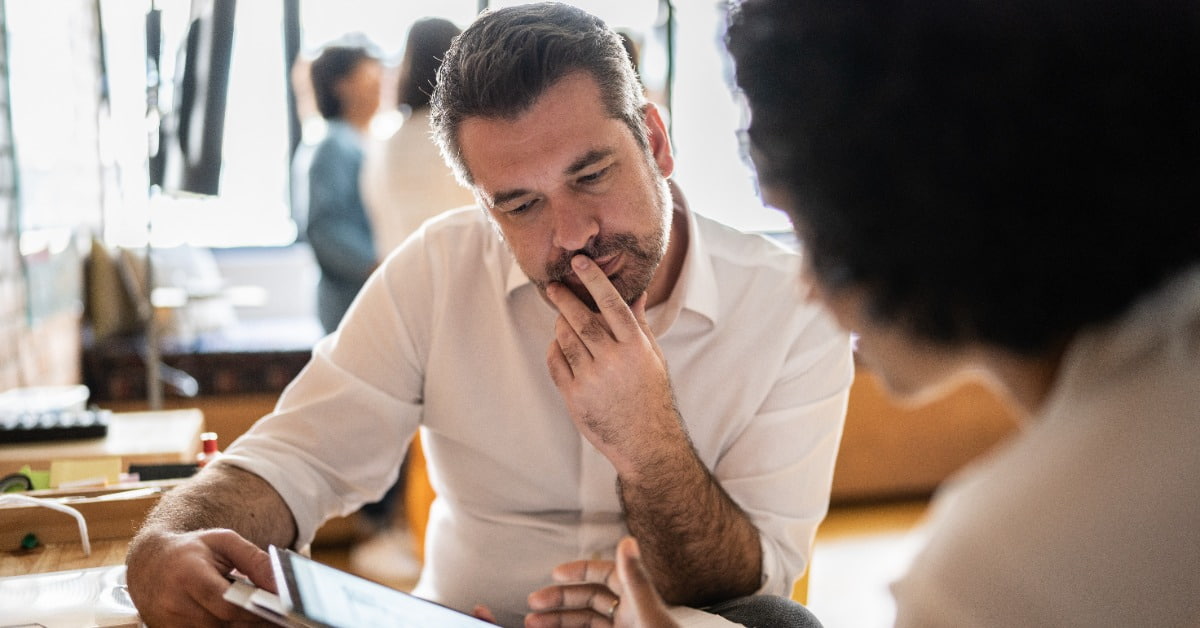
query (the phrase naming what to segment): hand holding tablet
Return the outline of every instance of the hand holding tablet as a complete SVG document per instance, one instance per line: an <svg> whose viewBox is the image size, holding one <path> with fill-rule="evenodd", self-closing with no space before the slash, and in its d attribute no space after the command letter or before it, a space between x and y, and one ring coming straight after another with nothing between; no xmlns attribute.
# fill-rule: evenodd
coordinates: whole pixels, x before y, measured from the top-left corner
<svg viewBox="0 0 1200 628"><path fill-rule="evenodd" d="M437 626L451 628L476 628L492 624L442 605L402 592L320 563L290 550L270 546L269 552L279 594L274 595L243 581L235 581L225 594L225 599L281 626L298 627L332 628L382 625L408 627Z"/></svg>

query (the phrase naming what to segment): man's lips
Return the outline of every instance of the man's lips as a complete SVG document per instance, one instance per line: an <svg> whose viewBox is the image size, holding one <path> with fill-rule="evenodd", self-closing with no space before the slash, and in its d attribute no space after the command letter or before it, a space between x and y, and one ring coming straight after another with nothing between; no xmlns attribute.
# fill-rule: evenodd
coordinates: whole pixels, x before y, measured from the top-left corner
<svg viewBox="0 0 1200 628"><path fill-rule="evenodd" d="M620 271L620 264L621 254L617 252L598 258L590 258L602 271L610 280ZM575 272L571 271L563 280L566 284L583 287L583 282Z"/></svg>
<svg viewBox="0 0 1200 628"><path fill-rule="evenodd" d="M601 268L605 275L610 277L617 272L619 264L620 252L592 260Z"/></svg>

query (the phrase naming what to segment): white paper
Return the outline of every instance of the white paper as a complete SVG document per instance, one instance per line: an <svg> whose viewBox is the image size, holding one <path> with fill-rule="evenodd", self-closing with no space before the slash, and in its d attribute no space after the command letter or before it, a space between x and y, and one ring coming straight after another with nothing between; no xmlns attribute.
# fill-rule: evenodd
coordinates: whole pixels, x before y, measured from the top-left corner
<svg viewBox="0 0 1200 628"><path fill-rule="evenodd" d="M137 628L141 622L125 586L125 566L105 567L0 578L0 625L17 625L34 624L52 628L77 628L81 626L124 627Z"/></svg>

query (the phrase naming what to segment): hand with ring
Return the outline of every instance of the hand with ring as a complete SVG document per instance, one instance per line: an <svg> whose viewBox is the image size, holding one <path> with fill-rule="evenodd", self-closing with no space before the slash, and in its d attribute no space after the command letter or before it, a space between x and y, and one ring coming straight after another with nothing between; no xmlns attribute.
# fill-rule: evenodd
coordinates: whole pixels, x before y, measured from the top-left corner
<svg viewBox="0 0 1200 628"><path fill-rule="evenodd" d="M532 613L526 615L526 628L578 626L629 628L672 628L677 626L651 582L649 575L642 564L636 542L632 537L627 537L618 544L616 562L603 560L583 560L566 563L555 568L552 574L555 584L534 592L527 598Z"/></svg>

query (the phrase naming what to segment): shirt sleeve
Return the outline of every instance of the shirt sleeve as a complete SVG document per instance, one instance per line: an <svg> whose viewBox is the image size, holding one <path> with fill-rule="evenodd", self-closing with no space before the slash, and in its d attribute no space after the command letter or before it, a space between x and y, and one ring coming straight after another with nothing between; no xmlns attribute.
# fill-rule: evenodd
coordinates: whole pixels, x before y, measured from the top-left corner
<svg viewBox="0 0 1200 628"><path fill-rule="evenodd" d="M427 337L429 317L421 314L421 298L398 300L393 296L400 292L412 295L428 294L429 276L420 247L414 247L372 276L363 289L359 306L348 313L348 324L319 342L309 363L283 393L274 412L259 421L225 451L223 460L261 476L279 492L293 513L298 532L296 548L307 546L324 520L352 513L363 504L378 500L397 479L400 465L422 418L423 362L420 338Z"/></svg>
<svg viewBox="0 0 1200 628"><path fill-rule="evenodd" d="M759 410L723 455L714 472L724 487L758 527L763 556L761 593L789 596L795 580L807 570L817 527L827 514L835 461L842 433L854 367L849 338L826 315L810 305L807 322L793 339L779 375Z"/></svg>

